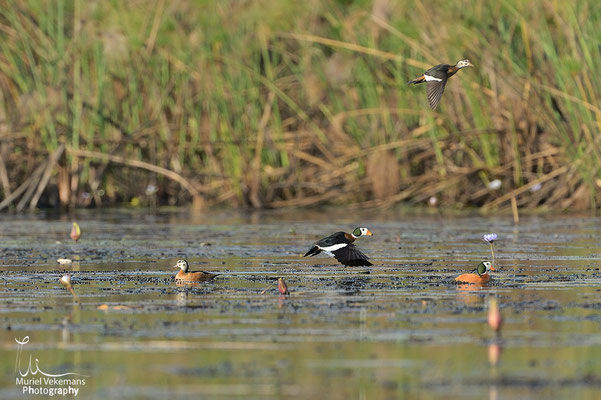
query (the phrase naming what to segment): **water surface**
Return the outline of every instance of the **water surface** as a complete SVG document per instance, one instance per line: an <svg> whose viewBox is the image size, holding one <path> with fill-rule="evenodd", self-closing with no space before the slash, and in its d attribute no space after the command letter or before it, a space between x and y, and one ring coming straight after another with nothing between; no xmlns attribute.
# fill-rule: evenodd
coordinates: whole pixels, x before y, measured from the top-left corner
<svg viewBox="0 0 601 400"><path fill-rule="evenodd" d="M524 217L518 227L507 217L418 215L350 210L342 212L282 211L247 213L220 211L202 214L173 211L151 214L129 211L80 212L70 216L0 216L2 255L0 262L0 398L21 398L21 386L15 385L16 338L30 337L20 358L23 372L30 354L39 360L40 369L54 373L75 372L89 376L78 397L89 398L359 398L599 398L601 391L601 219L569 215ZM374 267L343 267L328 257L301 258L313 241L337 230L350 231L358 225L372 229L374 236L360 239L357 244L374 261ZM488 232L498 233L496 265L499 269L488 287L457 286L453 277L474 268L479 261L490 258L489 247L479 239ZM194 287L177 287L173 282L175 260L185 257L194 268L223 274L211 282ZM505 321L501 336L497 338L486 323L488 298L497 296ZM67 271L81 300L78 305L57 281ZM69 240L70 221L76 219L84 231L78 244ZM276 277L284 277L292 293L284 299L278 294ZM57 258L73 258L74 264L59 267ZM489 358L500 352L496 366Z"/></svg>

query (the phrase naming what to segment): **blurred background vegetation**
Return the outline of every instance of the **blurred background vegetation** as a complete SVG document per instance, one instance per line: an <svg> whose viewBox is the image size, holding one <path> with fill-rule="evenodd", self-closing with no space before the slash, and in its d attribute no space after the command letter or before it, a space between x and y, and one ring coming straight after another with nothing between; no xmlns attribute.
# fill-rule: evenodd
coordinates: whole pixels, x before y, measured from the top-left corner
<svg viewBox="0 0 601 400"><path fill-rule="evenodd" d="M601 205L601 53L601 3L596 0L575 1L459 0L433 3L419 0L326 1L156 0L107 1L93 0L0 0L0 207L21 209L43 206L89 206L128 202L143 205L179 204L272 207L349 204L360 207L387 207L402 203L460 207L505 208L513 200L519 207L595 210ZM455 62L468 57L477 67L463 70L450 80L437 111L429 110L424 87L405 84L434 64Z"/></svg>

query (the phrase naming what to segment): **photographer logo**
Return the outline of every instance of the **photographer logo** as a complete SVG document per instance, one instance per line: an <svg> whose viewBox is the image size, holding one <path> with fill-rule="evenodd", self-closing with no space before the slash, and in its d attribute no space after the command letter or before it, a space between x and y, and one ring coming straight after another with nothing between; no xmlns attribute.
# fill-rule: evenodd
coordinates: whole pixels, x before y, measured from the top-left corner
<svg viewBox="0 0 601 400"><path fill-rule="evenodd" d="M54 374L46 372L41 369L37 358L34 359L32 354L29 355L29 361L27 367L23 373L21 359L24 347L29 341L29 337L25 336L22 340L15 338L16 343L18 344L15 371L17 373L15 384L22 387L22 394L31 395L66 396L76 396L79 394L80 386L85 386L88 376L73 372L68 372L60 374Z"/></svg>

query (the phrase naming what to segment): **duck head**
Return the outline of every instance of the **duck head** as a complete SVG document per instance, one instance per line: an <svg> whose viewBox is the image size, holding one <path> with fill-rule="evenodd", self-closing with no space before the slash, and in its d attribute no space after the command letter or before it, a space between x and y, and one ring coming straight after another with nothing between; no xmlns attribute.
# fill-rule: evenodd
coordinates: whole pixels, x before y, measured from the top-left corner
<svg viewBox="0 0 601 400"><path fill-rule="evenodd" d="M467 67L474 67L474 66L468 59L464 59L457 62L456 67L459 69Z"/></svg>
<svg viewBox="0 0 601 400"><path fill-rule="evenodd" d="M373 234L369 229L362 227L358 227L352 232L352 236L355 238L362 236L372 236Z"/></svg>
<svg viewBox="0 0 601 400"><path fill-rule="evenodd" d="M173 266L173 268L180 268L182 272L186 273L188 270L189 266L187 261L182 259L177 261L176 265Z"/></svg>
<svg viewBox="0 0 601 400"><path fill-rule="evenodd" d="M490 272L488 271L496 271L494 267L492 266L491 262L487 261L482 261L478 266L476 270L479 276L480 275Z"/></svg>

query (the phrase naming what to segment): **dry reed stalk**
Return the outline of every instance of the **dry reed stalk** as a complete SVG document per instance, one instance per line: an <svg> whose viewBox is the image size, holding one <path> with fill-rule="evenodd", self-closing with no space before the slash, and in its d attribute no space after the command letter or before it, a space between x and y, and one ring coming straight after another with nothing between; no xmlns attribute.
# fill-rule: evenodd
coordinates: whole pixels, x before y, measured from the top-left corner
<svg viewBox="0 0 601 400"><path fill-rule="evenodd" d="M31 211L35 209L42 194L47 185L50 178L51 174L56 166L65 149L65 144L60 144L58 148L51 154L48 160L45 170L38 186L35 194L31 200L29 207Z"/></svg>
<svg viewBox="0 0 601 400"><path fill-rule="evenodd" d="M563 166L527 184L515 189L508 193L484 205L482 209L488 209L496 207L506 201L511 199L511 197L515 197L522 193L523 193L530 189L535 185L544 183L552 179L565 173L569 170L567 166Z"/></svg>
<svg viewBox="0 0 601 400"><path fill-rule="evenodd" d="M137 168L141 168L164 176L178 183L188 191L193 196L200 196L201 192L205 192L204 187L193 184L181 175L173 171L151 164L145 162L108 154L98 152L83 150L78 150L70 148L67 148L67 152L72 156L78 158L93 158L126 165Z"/></svg>
<svg viewBox="0 0 601 400"><path fill-rule="evenodd" d="M317 43L336 48L341 48L355 52L375 56L387 60L394 60L400 62L404 62L415 67L422 68L429 68L428 64L423 63L415 60L403 57L399 55L359 45L353 43L343 42L310 34L305 34L286 32L281 32L277 35L283 38L289 38L301 41L306 41L314 43Z"/></svg>
<svg viewBox="0 0 601 400"><path fill-rule="evenodd" d="M255 152L250 174L250 188L249 199L253 207L260 208L262 204L259 194L261 181L261 166L262 164L261 159L265 137L265 132L271 113L273 103L275 99L275 92L270 91L260 120L258 126L257 136L254 150Z"/></svg>
<svg viewBox="0 0 601 400"><path fill-rule="evenodd" d="M3 200L0 204L0 210L1 210L7 207L29 188L32 186L32 182L35 181L37 176L41 175L46 165L46 162L43 162L19 187Z"/></svg>
<svg viewBox="0 0 601 400"><path fill-rule="evenodd" d="M35 170L31 177L32 178L24 194L21 198L16 207L16 210L19 212L23 210L27 203L31 198L41 179L44 171L48 169L49 161L50 160L46 160L41 167Z"/></svg>
<svg viewBox="0 0 601 400"><path fill-rule="evenodd" d="M516 198L517 197L513 196L511 198L511 204L513 219L515 225L519 224L519 216L517 203Z"/></svg>
<svg viewBox="0 0 601 400"><path fill-rule="evenodd" d="M333 199L341 195L340 191L335 190L331 190L321 195L313 196L309 196L301 198L295 198L287 200L277 200L270 203L267 205L271 208L296 207L303 207L312 206L324 202L324 201Z"/></svg>

